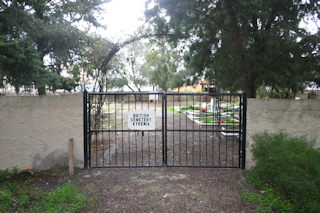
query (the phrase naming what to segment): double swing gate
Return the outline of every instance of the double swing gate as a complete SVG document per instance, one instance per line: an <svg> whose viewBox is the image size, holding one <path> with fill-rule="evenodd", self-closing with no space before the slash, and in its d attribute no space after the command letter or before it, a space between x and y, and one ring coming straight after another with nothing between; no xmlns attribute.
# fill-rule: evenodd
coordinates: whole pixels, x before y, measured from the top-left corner
<svg viewBox="0 0 320 213"><path fill-rule="evenodd" d="M211 94L199 93L173 93L151 92L123 92L91 93L84 91L84 147L85 167L164 167L196 167L245 168L246 109L246 93Z"/></svg>

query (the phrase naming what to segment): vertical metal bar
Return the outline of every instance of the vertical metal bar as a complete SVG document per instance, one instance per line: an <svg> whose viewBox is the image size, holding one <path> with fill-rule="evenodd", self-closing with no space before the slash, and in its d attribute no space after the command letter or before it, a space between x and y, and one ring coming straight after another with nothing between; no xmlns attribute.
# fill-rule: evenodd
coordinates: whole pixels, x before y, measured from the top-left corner
<svg viewBox="0 0 320 213"><path fill-rule="evenodd" d="M183 95L179 94L178 96L179 106L179 130L181 130L181 96ZM181 131L179 131L179 165L181 165Z"/></svg>
<svg viewBox="0 0 320 213"><path fill-rule="evenodd" d="M91 133L92 135L91 130L91 119L92 121L91 116L91 97L89 93L89 109L88 113L89 121L89 142L88 140L89 144L89 167L91 167L91 141L92 137Z"/></svg>
<svg viewBox="0 0 320 213"><path fill-rule="evenodd" d="M201 135L200 130L200 124L199 126L199 131L198 135L199 139L198 137L199 143L199 165L201 166L202 165L201 160L201 156L202 152L201 147L201 142L200 133ZM200 94L199 98L200 96L200 114L201 112L201 105L202 101L202 97Z"/></svg>
<svg viewBox="0 0 320 213"><path fill-rule="evenodd" d="M218 144L219 148L218 149L219 153L218 154L219 159L218 163L219 161L219 166L221 166L221 132L218 132L217 131L218 137L217 136L218 140ZM221 131L221 122L220 124L221 118L221 114L219 114L218 125L218 129ZM223 96L220 96L220 99L223 99ZM221 102L219 103L221 104ZM221 107L221 105L219 106Z"/></svg>
<svg viewBox="0 0 320 213"><path fill-rule="evenodd" d="M144 160L143 162L144 158L143 159L144 155L143 152L144 148L143 150L144 144L144 134L145 133L141 132L141 140L142 154L141 163L142 161L141 165L143 166L144 164ZM143 97L140 93L141 108L142 111L143 108Z"/></svg>
<svg viewBox="0 0 320 213"><path fill-rule="evenodd" d="M150 165L151 161L150 163L151 160L150 157L151 159L150 150L150 134L149 133L151 132L148 131L148 151L149 155L148 158L149 156L148 166L152 166ZM148 111L150 108L149 106L150 102L150 93L148 96Z"/></svg>
<svg viewBox="0 0 320 213"><path fill-rule="evenodd" d="M83 96L83 123L84 145L84 168L87 168L88 166L88 160L87 151L88 147L87 142L87 130L88 132L87 125L87 93L86 89L84 89Z"/></svg>
<svg viewBox="0 0 320 213"><path fill-rule="evenodd" d="M175 101L175 97L173 94L173 129L172 127L173 131L172 133L173 135L173 139L172 143L173 147L172 158L172 163L173 167L175 164L174 159L175 161L175 145L174 134L175 136L174 132L175 126L174 120L175 122L175 110L174 108L175 104L174 106Z"/></svg>
<svg viewBox="0 0 320 213"><path fill-rule="evenodd" d="M111 135L110 131L111 127L111 120L110 105L111 102L110 97L112 96L108 95L108 113L109 111L108 118L108 123L109 137L109 141L108 139L109 145L109 152L108 150L109 162L108 160L109 164L110 166L111 164L111 153L110 155L111 151Z"/></svg>
<svg viewBox="0 0 320 213"><path fill-rule="evenodd" d="M123 148L124 150L123 139L124 141L123 132L124 128L123 127L124 118L123 117L123 108L124 96L122 93L121 98L122 96L121 101L121 121L122 127L121 125L122 133L121 131L122 135L122 166L124 166L124 153Z"/></svg>
<svg viewBox="0 0 320 213"><path fill-rule="evenodd" d="M186 140L186 165L188 165L188 152L187 147L188 149L187 144L188 144L187 137L188 131L186 131L186 135L185 133L186 137L185 140L186 138L185 142ZM187 109L186 110L186 114L185 112L186 116L185 117L186 121L185 124L186 122L186 126L185 129L187 130ZM187 107L187 101L188 97L186 94L186 109Z"/></svg>
<svg viewBox="0 0 320 213"><path fill-rule="evenodd" d="M225 139L226 143L225 142L226 150L226 155L225 162L225 166L227 166L228 160L228 139L227 135L225 135ZM227 115L230 114L229 109L230 109L231 97L232 96L228 95L226 96L227 102ZM227 128L229 125L226 120L225 124L225 128L224 126L225 131L227 131ZM227 120L227 117L226 118Z"/></svg>
<svg viewBox="0 0 320 213"><path fill-rule="evenodd" d="M240 119L239 123L239 127L238 131L239 129L238 146L238 166L240 169L241 165L241 150L242 152L241 145L242 136L243 118L242 120L243 112L242 114L243 108L243 94L241 95L240 93L240 104L239 119Z"/></svg>
<svg viewBox="0 0 320 213"><path fill-rule="evenodd" d="M128 143L129 149L129 154L128 152L129 160L129 166L131 166L131 163L130 156L131 158L130 153L131 152L130 147L131 142L130 139L130 131L128 131L128 141L129 145ZM128 95L128 113L130 110L130 95Z"/></svg>
<svg viewBox="0 0 320 213"><path fill-rule="evenodd" d="M232 160L231 158L232 162L231 162L232 164L230 165L234 166L234 131L232 134L232 156L231 154ZM231 96L233 97L233 101L232 104L233 102L232 113L232 119L235 121L235 112L236 114L235 110L236 96ZM235 122L233 124L232 130L235 131Z"/></svg>
<svg viewBox="0 0 320 213"><path fill-rule="evenodd" d="M242 169L245 169L246 157L246 128L247 106L247 99L246 95L247 97L246 91L244 91L243 96L243 103L244 101L243 110L243 130L242 147Z"/></svg>
<svg viewBox="0 0 320 213"><path fill-rule="evenodd" d="M136 151L135 149L136 153L135 151L136 161L135 159L136 163L136 166L138 166L137 155L137 151L138 153L137 148L137 138L136 140L137 135L137 131L135 131L135 145ZM136 102L137 102L136 98L136 94L134 95L135 99L134 97L135 101L135 111L136 109Z"/></svg>
<svg viewBox="0 0 320 213"><path fill-rule="evenodd" d="M157 145L157 141L156 143L157 139L156 141L157 137L157 131L154 131L155 137L154 144L155 154L154 152L155 157L155 161L154 164L157 165L157 160L156 162L157 158L157 147L156 149ZM154 105L155 109L155 120L157 116L157 107L156 102L158 101L155 101L155 107ZM159 95L158 93L157 95L157 99L158 99ZM163 102L163 98L162 96L162 100Z"/></svg>
<svg viewBox="0 0 320 213"><path fill-rule="evenodd" d="M99 126L100 122L100 120L97 113L98 110L96 109L98 108L97 101L97 95L93 96L95 97L95 102L94 100L95 104L95 123L94 127L96 131ZM98 134L99 133L95 132L95 141L96 157L95 155L96 159L96 166L98 166L98 151L97 153L98 146L97 142L98 138L97 136Z"/></svg>
<svg viewBox="0 0 320 213"><path fill-rule="evenodd" d="M166 98L165 99L165 166L167 166L167 98L166 93L164 94Z"/></svg>
<svg viewBox="0 0 320 213"><path fill-rule="evenodd" d="M102 163L104 167L104 154L105 150L104 135L104 131L102 131L101 135L102 155ZM102 122L101 127L102 125L102 130L104 130L104 114L103 109L104 101L101 102L103 103L101 107L102 118ZM107 95L104 95L103 99L105 100L105 96Z"/></svg>
<svg viewBox="0 0 320 213"><path fill-rule="evenodd" d="M211 97L213 98L213 103L215 103L214 107L213 108L213 112L215 112L217 113L213 115L213 123L212 128L209 128L213 130L216 129L216 125L215 127L217 121L217 117L220 112L220 110L218 106L217 105L219 104L218 99L216 96ZM211 132L210 143L211 141L211 155L209 157L212 163L211 165L214 166L214 159L215 151L214 147L215 139L215 133L213 132ZM209 98L210 100L210 105L211 103L211 98ZM207 129L207 126L206 127Z"/></svg>
<svg viewBox="0 0 320 213"><path fill-rule="evenodd" d="M165 163L165 129L164 120L165 118L164 107L165 103L164 105L165 100L166 96L165 98L165 93L163 93L162 98L162 156L163 166L167 165Z"/></svg>
<svg viewBox="0 0 320 213"><path fill-rule="evenodd" d="M117 95L114 95L115 107L115 162L116 166L118 165L117 162L118 164L117 159L118 161L117 157L118 159L117 153L118 155L117 151L118 153L117 147L118 149L117 144L117 137L116 139L117 135L117 99L116 101Z"/></svg>
<svg viewBox="0 0 320 213"><path fill-rule="evenodd" d="M192 166L194 166L194 122L192 122ZM194 118L194 95L192 95L192 113L193 113L192 117Z"/></svg>
<svg viewBox="0 0 320 213"><path fill-rule="evenodd" d="M205 131L206 135L206 143L205 141L206 145L206 166L208 166L208 147L207 149L208 145L208 140L207 133L208 129L207 131L207 124L206 127L206 133ZM206 99L206 116L205 116L207 120L208 105L208 95L204 96L206 97L205 101ZM211 113L213 113L212 111ZM200 127L200 124L199 125Z"/></svg>

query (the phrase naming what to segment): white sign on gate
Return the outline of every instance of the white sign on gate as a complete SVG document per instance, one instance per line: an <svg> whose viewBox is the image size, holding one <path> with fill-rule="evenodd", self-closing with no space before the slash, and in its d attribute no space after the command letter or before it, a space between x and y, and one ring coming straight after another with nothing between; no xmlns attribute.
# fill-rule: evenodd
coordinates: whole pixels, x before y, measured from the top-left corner
<svg viewBox="0 0 320 213"><path fill-rule="evenodd" d="M155 112L152 110L133 110L128 112L128 129L131 130L155 130Z"/></svg>

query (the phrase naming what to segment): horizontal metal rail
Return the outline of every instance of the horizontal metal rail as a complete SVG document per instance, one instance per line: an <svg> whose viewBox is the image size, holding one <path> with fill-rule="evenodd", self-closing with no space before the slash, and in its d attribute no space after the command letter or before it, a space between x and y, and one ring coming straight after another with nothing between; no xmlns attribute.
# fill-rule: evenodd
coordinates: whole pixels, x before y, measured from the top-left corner
<svg viewBox="0 0 320 213"><path fill-rule="evenodd" d="M189 168L240 168L237 166L195 166L189 165L191 166L185 165L176 165L178 166L172 165L168 165L165 167L169 167L174 168L174 167Z"/></svg>
<svg viewBox="0 0 320 213"><path fill-rule="evenodd" d="M179 96L209 96L213 97L220 96L240 96L243 94L239 93L216 93L212 94L200 93L185 93L171 92L167 93L163 92L87 92L88 95L150 95L157 94L161 95L165 94L166 96L170 96L174 95Z"/></svg>
<svg viewBox="0 0 320 213"><path fill-rule="evenodd" d="M157 94L162 95L165 93L161 92L89 92L86 94L91 95L105 95L109 96L114 95L152 95Z"/></svg>
<svg viewBox="0 0 320 213"><path fill-rule="evenodd" d="M228 130L216 130L212 129L212 130L207 129L209 130L187 129L167 129L168 132L224 132L228 133L243 134L243 131L235 130L236 131ZM131 133L137 132L135 133L144 132L159 132L163 131L161 129L151 130L126 130L116 129L112 130L104 129L94 130L96 129L92 129L89 131L94 133L97 132L133 132Z"/></svg>
<svg viewBox="0 0 320 213"><path fill-rule="evenodd" d="M166 96L176 95L177 96L187 96L185 95L190 96L209 96L213 97L218 96L240 96L243 94L239 93L210 93L212 94L204 93L186 93L172 92L168 92L170 93L165 93Z"/></svg>
<svg viewBox="0 0 320 213"><path fill-rule="evenodd" d="M159 165L157 166L153 165L149 166L134 165L128 166L111 166L108 165L104 166L91 166L91 168L159 168L161 167L162 169L163 165Z"/></svg>

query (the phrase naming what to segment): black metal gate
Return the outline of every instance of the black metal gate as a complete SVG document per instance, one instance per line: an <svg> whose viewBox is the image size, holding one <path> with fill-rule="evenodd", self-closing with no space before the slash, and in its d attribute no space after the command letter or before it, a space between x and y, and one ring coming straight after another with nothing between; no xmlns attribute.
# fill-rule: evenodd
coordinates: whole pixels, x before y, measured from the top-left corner
<svg viewBox="0 0 320 213"><path fill-rule="evenodd" d="M84 91L84 149L85 167L160 167L164 166L173 167L194 167L245 168L246 109L246 93L232 93L220 94L190 93L135 92L123 92L91 93ZM130 121L147 121L152 127L145 128L146 122L136 123ZM144 126L139 129L135 124ZM138 118L133 116L143 116Z"/></svg>

